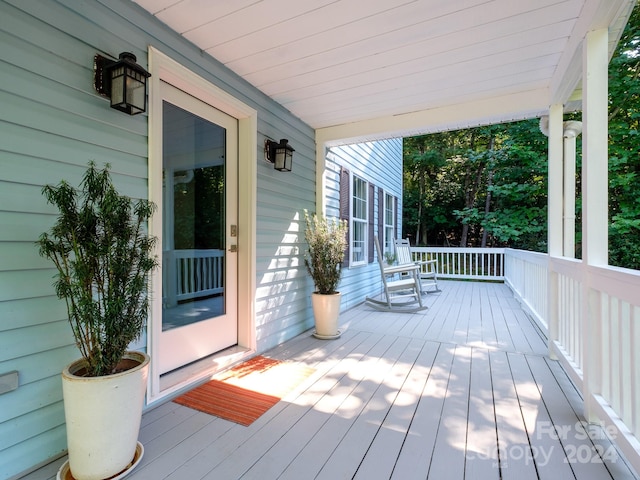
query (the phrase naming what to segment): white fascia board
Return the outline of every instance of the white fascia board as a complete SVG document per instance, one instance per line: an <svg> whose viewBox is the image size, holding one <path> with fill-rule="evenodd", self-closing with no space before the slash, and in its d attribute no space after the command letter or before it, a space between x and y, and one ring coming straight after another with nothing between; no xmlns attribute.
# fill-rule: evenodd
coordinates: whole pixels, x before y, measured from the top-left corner
<svg viewBox="0 0 640 480"><path fill-rule="evenodd" d="M381 117L352 123L316 129L316 139L317 145L333 146L392 138L399 138L424 134L448 131L533 118L547 114L549 106L549 93L547 88L477 100L398 115Z"/></svg>

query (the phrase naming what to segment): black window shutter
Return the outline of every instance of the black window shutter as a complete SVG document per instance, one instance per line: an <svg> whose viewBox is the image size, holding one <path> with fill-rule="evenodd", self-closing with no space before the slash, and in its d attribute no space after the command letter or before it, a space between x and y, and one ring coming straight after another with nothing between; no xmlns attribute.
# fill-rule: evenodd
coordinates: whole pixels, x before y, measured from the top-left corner
<svg viewBox="0 0 640 480"><path fill-rule="evenodd" d="M375 187L372 183L369 183L368 198L367 200L368 204L368 257L368 263L372 263L374 260L374 254L375 246L374 248L375 225L375 205L374 201Z"/></svg>
<svg viewBox="0 0 640 480"><path fill-rule="evenodd" d="M346 168L341 168L340 177L340 219L346 221L348 226L347 231L347 245L343 262L343 266L349 266L350 262L350 240L349 229L350 225L349 221L350 217L350 177L349 172Z"/></svg>
<svg viewBox="0 0 640 480"><path fill-rule="evenodd" d="M378 189L378 237L380 244L381 248L384 249L383 240L384 242L384 235L385 213L385 198L384 191L380 186Z"/></svg>

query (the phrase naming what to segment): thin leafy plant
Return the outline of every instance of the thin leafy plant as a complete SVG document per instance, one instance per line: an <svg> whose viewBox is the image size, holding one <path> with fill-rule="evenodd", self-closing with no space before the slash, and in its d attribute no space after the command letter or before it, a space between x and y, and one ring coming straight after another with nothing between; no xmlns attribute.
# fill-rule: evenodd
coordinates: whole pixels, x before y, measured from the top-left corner
<svg viewBox="0 0 640 480"><path fill-rule="evenodd" d="M305 209L304 213L306 225L305 234L308 245L308 254L305 258L305 264L309 273L313 280L317 293L324 294L336 294L342 271L342 265L347 245L346 235L347 231L347 222L343 220L331 219L316 214L310 215Z"/></svg>
<svg viewBox="0 0 640 480"><path fill-rule="evenodd" d="M37 243L40 255L51 260L58 271L54 285L57 296L66 301L69 320L77 346L85 362L86 376L102 376L115 373L130 343L139 338L146 322L149 303L148 288L149 275L158 264L154 253L156 239L146 233L145 226L155 209L155 204L145 199L135 201L117 192L113 185L108 164L101 170L96 169L95 162L90 162L78 190L63 180L57 186L47 185L41 190L47 202L57 207L59 213L55 223L48 232L42 233Z"/></svg>

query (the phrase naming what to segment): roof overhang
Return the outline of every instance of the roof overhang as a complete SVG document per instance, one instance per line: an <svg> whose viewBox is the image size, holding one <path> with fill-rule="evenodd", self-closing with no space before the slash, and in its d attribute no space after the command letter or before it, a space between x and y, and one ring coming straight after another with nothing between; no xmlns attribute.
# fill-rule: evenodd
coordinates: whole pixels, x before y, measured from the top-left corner
<svg viewBox="0 0 640 480"><path fill-rule="evenodd" d="M545 114L551 104L564 104L567 110L579 110L583 41L587 32L608 27L612 55L636 0L418 0L317 0L309 3L296 0L238 0L234 2L203 2L199 0L134 0L146 10L317 130L318 138L333 144L413 135L530 118Z"/></svg>

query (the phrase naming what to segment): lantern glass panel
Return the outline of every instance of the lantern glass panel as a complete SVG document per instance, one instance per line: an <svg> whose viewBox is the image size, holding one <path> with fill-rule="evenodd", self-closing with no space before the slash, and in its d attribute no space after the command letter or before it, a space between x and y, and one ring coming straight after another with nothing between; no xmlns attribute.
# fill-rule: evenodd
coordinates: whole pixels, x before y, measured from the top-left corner
<svg viewBox="0 0 640 480"><path fill-rule="evenodd" d="M285 162L285 150L280 148L276 148L275 159L275 166L274 164L275 169L282 170L280 169L284 168Z"/></svg>
<svg viewBox="0 0 640 480"><path fill-rule="evenodd" d="M111 103L112 107L114 106L123 104L125 102L124 93L125 69L122 67L118 67L113 70L111 76Z"/></svg>
<svg viewBox="0 0 640 480"><path fill-rule="evenodd" d="M130 71L131 75L126 77L126 99L132 113L140 113L145 111L146 90L143 76L136 72Z"/></svg>
<svg viewBox="0 0 640 480"><path fill-rule="evenodd" d="M281 147L276 149L275 156L275 163L274 168L281 171L291 171L292 161L292 153L286 148Z"/></svg>

